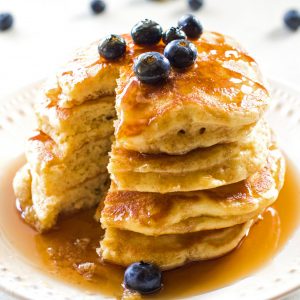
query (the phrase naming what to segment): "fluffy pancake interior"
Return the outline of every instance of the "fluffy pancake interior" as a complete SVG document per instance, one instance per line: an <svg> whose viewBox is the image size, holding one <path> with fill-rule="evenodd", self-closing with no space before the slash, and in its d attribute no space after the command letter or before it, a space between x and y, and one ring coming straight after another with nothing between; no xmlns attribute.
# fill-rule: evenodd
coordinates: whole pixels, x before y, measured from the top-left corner
<svg viewBox="0 0 300 300"><path fill-rule="evenodd" d="M61 155L67 156L72 154L73 151L92 141L96 141L100 139L108 139L113 133L113 124L112 120L115 118L114 97L110 96L111 97L101 97L95 100L86 102L79 106L76 106L72 108L62 108L56 105L53 106L48 103L51 99L44 97L43 100L37 105L36 114L38 128L52 138L56 143L61 151Z"/></svg>
<svg viewBox="0 0 300 300"><path fill-rule="evenodd" d="M32 176L29 165L27 164L19 170L14 179L13 185L16 197L18 201L18 207L22 213L22 216L25 221L40 232L43 232L51 229L56 223L58 216L62 214L68 214L76 212L82 209L93 207L99 202L101 195L107 191L109 181L107 173L102 173L92 178L88 179L80 184L62 192L64 193L46 195L40 189L39 176Z"/></svg>
<svg viewBox="0 0 300 300"><path fill-rule="evenodd" d="M47 135L42 132L38 132L30 138L27 144L26 156L31 168L31 173L35 175L38 179L40 184L40 189L48 196L54 194L58 194L62 193L66 190L80 184L90 178L97 176L98 174L107 172L106 168L108 161L108 156L107 154L111 146L110 139L101 139L93 143L88 143L79 149L73 152L73 154L65 157L62 152L58 149L58 145Z"/></svg>

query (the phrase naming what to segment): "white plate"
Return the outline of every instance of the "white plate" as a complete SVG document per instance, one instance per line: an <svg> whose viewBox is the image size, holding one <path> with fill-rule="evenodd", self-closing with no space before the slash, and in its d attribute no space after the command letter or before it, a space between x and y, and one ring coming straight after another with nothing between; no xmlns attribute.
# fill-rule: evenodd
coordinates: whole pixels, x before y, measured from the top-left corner
<svg viewBox="0 0 300 300"><path fill-rule="evenodd" d="M98 300L102 298L98 295L88 294L83 291L74 288L47 276L30 263L26 258L19 254L10 241L0 219L0 299L6 299L10 296L14 299L31 299L44 300L53 299L58 300L77 299ZM267 299L280 297L288 294L300 288L300 230L297 230L292 238L280 253L264 268L252 275L227 287L199 296L195 296L190 299ZM3 101L4 105L0 106L0 183L10 184L4 172L4 165L7 165L22 153L24 146L24 139L30 129L34 127L33 121L33 103L38 91L40 84L35 84L20 91ZM300 92L276 81L271 81L272 103L267 116L271 125L278 137L280 145L296 167L300 170ZM5 197L0 192L0 201L6 201Z"/></svg>

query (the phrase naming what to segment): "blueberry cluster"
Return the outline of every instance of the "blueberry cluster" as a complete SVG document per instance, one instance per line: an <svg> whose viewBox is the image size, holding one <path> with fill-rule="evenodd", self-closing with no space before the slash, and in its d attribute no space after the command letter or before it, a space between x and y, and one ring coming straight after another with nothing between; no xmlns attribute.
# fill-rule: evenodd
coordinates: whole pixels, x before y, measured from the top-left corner
<svg viewBox="0 0 300 300"><path fill-rule="evenodd" d="M196 39L200 37L203 31L200 21L194 15L184 15L178 22L178 27L172 27L163 33L161 27L156 22L149 20L145 20L140 22L134 26L131 32L131 35L135 44L142 45L153 45L158 43L162 39L166 46L163 55L157 52L146 52L136 58L134 62L134 71L137 77L141 82L146 83L153 84L161 82L169 77L171 66L179 69L190 67L195 61L197 57L197 50L194 44L187 40L187 38Z"/></svg>
<svg viewBox="0 0 300 300"><path fill-rule="evenodd" d="M166 46L163 54L156 52L146 52L138 56L134 62L134 71L138 79L143 83L154 84L164 81L169 77L171 67L182 69L189 67L194 63L197 57L197 49L193 43L187 40L187 38L194 39L198 39L203 32L203 28L200 22L195 16L189 14L180 18L177 27L172 27L164 32L159 24L152 20L145 19L135 24L131 31L131 35L133 42L137 45L145 47L158 44L162 40ZM126 42L120 35L109 35L99 44L98 51L101 56L109 60L114 60L123 56L126 51Z"/></svg>

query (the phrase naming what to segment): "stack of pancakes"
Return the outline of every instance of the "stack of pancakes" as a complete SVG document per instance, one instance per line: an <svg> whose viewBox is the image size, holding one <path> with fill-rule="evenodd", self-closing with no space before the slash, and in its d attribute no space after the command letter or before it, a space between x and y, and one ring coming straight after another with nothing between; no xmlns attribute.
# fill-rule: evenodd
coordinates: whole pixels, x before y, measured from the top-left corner
<svg viewBox="0 0 300 300"><path fill-rule="evenodd" d="M157 85L150 85L139 82L132 69L133 59L141 53L149 51L163 52L163 43L153 46L136 46L128 35L123 35L127 43L126 55L122 59L109 62L99 56L96 43L79 51L75 56L57 75L52 86L44 91L43 101L36 107L39 131L28 143L27 164L16 177L14 187L24 215L32 217L35 226L42 231L51 228L60 214L91 206L100 200L101 222L105 232L99 251L103 259L126 266L133 262L142 260L156 263L163 269L173 268L192 260L208 259L222 255L236 247L262 212L275 201L282 186L284 175L284 160L263 117L270 100L256 62L232 39L217 33L205 32L199 40L193 41L198 50L198 56L194 65L187 70L181 71L173 69L168 80ZM103 202L98 194L105 190L107 179L106 165L110 148L109 169L111 184ZM112 136L115 111L114 138Z"/></svg>
<svg viewBox="0 0 300 300"><path fill-rule="evenodd" d="M184 264L190 261L214 258L224 254L236 247L262 212L275 201L283 182L284 162L267 124L262 117L268 105L269 95L264 86L256 63L244 50L231 39L215 33L206 33L198 41L194 41L198 51L198 57L194 66L184 71L172 70L169 81L157 86L142 84L138 81L130 66L122 68L118 85L116 99L117 120L115 126L115 141L112 147L108 169L112 182L110 189L104 201L101 217L102 226L106 229L99 251L104 260L126 266L134 262L142 260L155 263L163 269L170 269Z"/></svg>

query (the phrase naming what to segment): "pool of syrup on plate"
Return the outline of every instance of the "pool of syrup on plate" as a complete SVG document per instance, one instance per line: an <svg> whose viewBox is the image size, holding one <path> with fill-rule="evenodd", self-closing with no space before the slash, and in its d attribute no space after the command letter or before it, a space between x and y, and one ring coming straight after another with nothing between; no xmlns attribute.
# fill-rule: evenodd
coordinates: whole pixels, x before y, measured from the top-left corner
<svg viewBox="0 0 300 300"><path fill-rule="evenodd" d="M124 269L120 267L103 263L97 255L95 250L99 244L99 240L103 234L99 224L93 218L94 210L86 211L60 220L56 229L46 234L41 235L37 233L23 222L15 208L15 199L12 188L12 180L16 171L24 161L23 157L10 164L5 173L5 179L0 182L1 197L0 206L0 225L4 229L4 233L14 247L23 255L39 268L41 268L51 276L89 292L103 294L118 298L122 295L122 284ZM193 263L171 271L164 272L164 286L162 290L155 298L171 299L199 294L223 287L248 276L269 262L288 240L297 226L300 218L300 196L299 175L288 160L285 184L276 203L265 211L261 219L253 228L237 249L220 258L208 261ZM93 266L92 272L87 271L86 266Z"/></svg>

